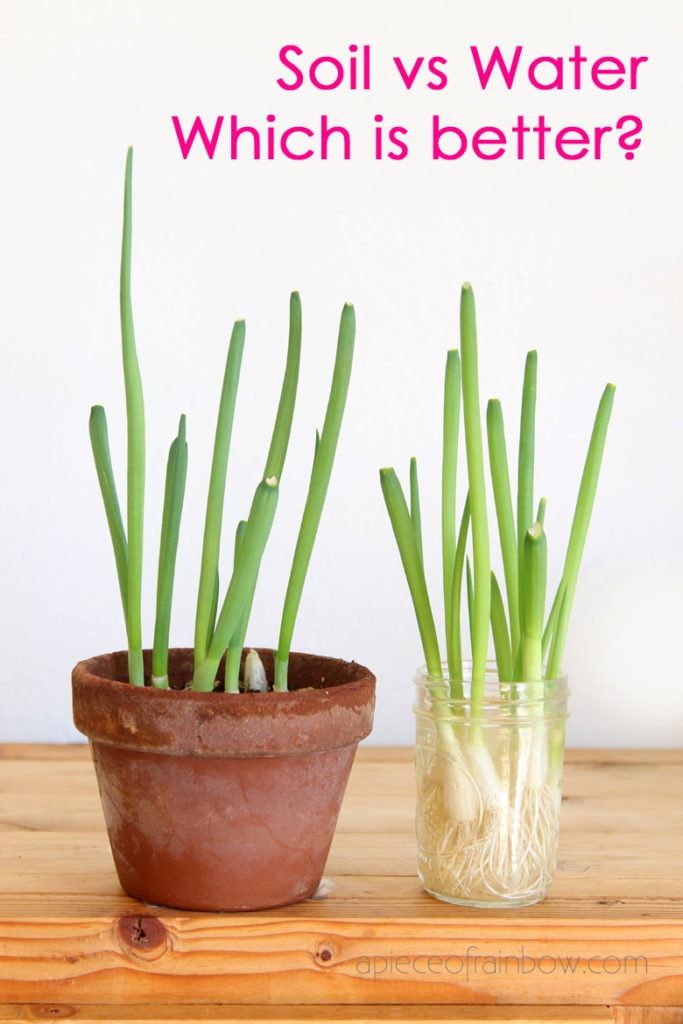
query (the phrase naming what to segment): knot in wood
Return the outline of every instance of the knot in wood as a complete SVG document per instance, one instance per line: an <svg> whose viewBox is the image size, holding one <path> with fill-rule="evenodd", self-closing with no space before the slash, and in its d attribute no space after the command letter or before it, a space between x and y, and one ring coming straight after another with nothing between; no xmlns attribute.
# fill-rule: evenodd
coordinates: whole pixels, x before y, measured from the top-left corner
<svg viewBox="0 0 683 1024"><path fill-rule="evenodd" d="M136 915L127 915L118 919L118 933L124 946L135 955L140 955L165 949L167 942L167 931L161 920L154 916Z"/></svg>
<svg viewBox="0 0 683 1024"><path fill-rule="evenodd" d="M36 1004L31 1007L32 1019L38 1020L45 1019L63 1019L74 1016L77 1012L74 1006L63 1004Z"/></svg>
<svg viewBox="0 0 683 1024"><path fill-rule="evenodd" d="M326 965L332 961L334 954L334 950L329 942L320 942L316 950L316 959L320 962Z"/></svg>

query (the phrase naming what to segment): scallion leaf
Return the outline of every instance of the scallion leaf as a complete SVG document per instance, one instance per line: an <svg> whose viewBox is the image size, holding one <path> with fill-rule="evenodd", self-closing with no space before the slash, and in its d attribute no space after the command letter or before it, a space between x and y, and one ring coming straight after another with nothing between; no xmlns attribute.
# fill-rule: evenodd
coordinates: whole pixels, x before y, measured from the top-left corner
<svg viewBox="0 0 683 1024"><path fill-rule="evenodd" d="M277 651L275 659L275 690L286 690L288 665L295 622L328 488L337 447L349 386L355 339L355 315L353 306L346 304L342 311L335 362L325 419L316 449L307 496L296 544L284 603Z"/></svg>
<svg viewBox="0 0 683 1024"><path fill-rule="evenodd" d="M186 438L185 415L180 418L178 433L170 447L167 466L158 567L156 613L152 662L152 684L160 689L169 687L168 670L168 657L170 624L174 578L187 471L188 452Z"/></svg>
<svg viewBox="0 0 683 1024"><path fill-rule="evenodd" d="M127 540L128 544L127 615L129 680L136 685L144 685L141 612L145 473L145 423L143 393L135 340L131 294L132 200L132 148L127 153L125 179L123 232L120 277L120 307L123 361L127 418Z"/></svg>
<svg viewBox="0 0 683 1024"><path fill-rule="evenodd" d="M472 530L474 603L472 620L472 696L475 701L481 699L486 670L490 616L491 585L490 576L490 555L479 395L477 337L474 296L470 285L466 284L462 287L460 313L462 374L462 388Z"/></svg>

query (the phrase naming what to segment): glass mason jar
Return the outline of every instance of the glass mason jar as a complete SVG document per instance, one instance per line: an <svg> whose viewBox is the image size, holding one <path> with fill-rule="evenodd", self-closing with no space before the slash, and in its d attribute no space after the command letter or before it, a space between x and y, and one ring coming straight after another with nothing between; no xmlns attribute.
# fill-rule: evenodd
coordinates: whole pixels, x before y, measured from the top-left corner
<svg viewBox="0 0 683 1024"><path fill-rule="evenodd" d="M466 906L499 908L529 905L542 900L552 879L557 861L564 739L568 692L566 675L543 683L499 683L495 665L489 664L484 683L472 689L470 664L465 662L462 682L450 679L445 665L443 678L434 678L423 667L416 676L416 760L417 794L416 825L419 876L426 890L443 901Z"/></svg>

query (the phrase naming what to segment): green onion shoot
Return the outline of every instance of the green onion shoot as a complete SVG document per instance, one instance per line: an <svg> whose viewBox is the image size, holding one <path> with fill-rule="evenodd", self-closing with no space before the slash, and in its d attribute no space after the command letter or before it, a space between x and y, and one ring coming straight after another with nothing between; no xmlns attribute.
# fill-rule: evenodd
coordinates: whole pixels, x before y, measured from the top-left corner
<svg viewBox="0 0 683 1024"><path fill-rule="evenodd" d="M382 491L413 604L427 670L423 685L429 697L436 747L430 732L424 755L426 768L417 775L422 788L417 802L431 835L438 834L438 851L432 857L421 844L421 870L427 888L454 894L478 891L486 902L548 885L538 874L544 870L546 845L555 841L559 807L559 789L564 737L563 721L546 720L544 710L559 680L580 567L593 509L614 396L614 385L607 384L599 404L590 441L562 571L551 602L546 598L549 568L545 496L535 506L534 485L538 356L531 350L525 359L515 488L513 492L501 401L493 397L486 406L487 461L484 456L479 385L478 344L473 291L466 283L460 298L460 349L447 352L443 406L441 480L441 545L446 661L443 665L422 554L429 541L421 515L416 462L410 464L410 506L393 467L380 470ZM461 405L468 488L457 533L456 485ZM490 504L495 512L503 585L492 567L488 516ZM462 619L469 625L471 667L463 671ZM509 744L500 737L499 715L515 732ZM496 672L488 659L492 646ZM427 728L419 717L418 730Z"/></svg>
<svg viewBox="0 0 683 1024"><path fill-rule="evenodd" d="M220 585L221 540L226 514L226 497L230 453L246 334L245 321L237 320L232 328L218 408L206 508L194 631L194 669L191 688L205 692L220 688L219 667L225 660L225 693L262 691L270 686L282 691L288 688L288 664L295 623L332 472L349 388L355 338L355 313L350 303L343 307L329 399L323 427L316 437L314 461L284 602L275 665L275 679L268 682L259 654L253 649L244 657L244 646L262 560L274 519L290 440L297 395L302 341L302 313L299 293L292 292L289 305L289 335L281 390L263 474L255 489L248 516L237 525L232 571L224 595ZM142 639L142 579L145 479L145 418L142 385L134 332L131 289L132 222L132 150L127 151L120 278L120 308L127 425L127 484L125 520L121 510L111 459L106 413L100 405L91 408L89 431L96 472L112 544L128 642L129 681L134 685L170 689L169 650L175 571L180 538L188 462L185 416L181 416L178 431L168 452L158 552L156 607L150 678L145 680ZM413 519L419 535L419 498L415 474Z"/></svg>

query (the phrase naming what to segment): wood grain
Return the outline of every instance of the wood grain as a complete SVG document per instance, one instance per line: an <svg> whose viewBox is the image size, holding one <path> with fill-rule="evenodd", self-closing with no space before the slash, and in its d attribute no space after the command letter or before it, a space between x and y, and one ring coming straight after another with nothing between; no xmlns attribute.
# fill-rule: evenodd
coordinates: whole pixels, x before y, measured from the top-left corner
<svg viewBox="0 0 683 1024"><path fill-rule="evenodd" d="M464 1024L490 1024L494 1022L514 1024L612 1024L614 1019L607 1007L555 1007L424 1006L273 1006L242 1006L189 1004L163 1007L142 1004L125 1006L107 1005L76 1006L66 1004L0 1005L0 1022L17 1021L74 1020L82 1024L98 1024L109 1021L119 1021L123 1024L182 1024L192 1021L217 1021L237 1024L252 1021L268 1024L297 1024L314 1021L326 1024L371 1024L381 1021L389 1021L393 1024L444 1024L450 1020ZM654 1019L648 1019L636 1024L654 1024ZM669 1017L666 1024L678 1024L674 1017Z"/></svg>
<svg viewBox="0 0 683 1024"><path fill-rule="evenodd" d="M69 1016L76 1020L232 1020L603 1020L606 1006L620 1007L619 1024L653 1024L659 1012L665 1024L683 1024L676 1015L683 1002L683 753L679 751L571 751L567 758L559 871L548 901L521 911L473 913L438 903L423 892L415 875L412 750L368 747L359 751L326 872L336 887L328 900L310 901L284 911L242 915L202 915L144 906L124 895L114 874L87 747L0 746L0 1002L0 1021ZM118 920L130 914L159 920L165 929L165 941L149 950L126 943ZM126 1016L106 1017L113 1004L127 1005ZM183 1009L197 1005L203 1011L192 1018ZM560 1016L538 1016L555 1005ZM641 1007L665 1008L640 1017ZM516 1007L503 1017L503 1005ZM447 1017L437 1009L448 1004Z"/></svg>

